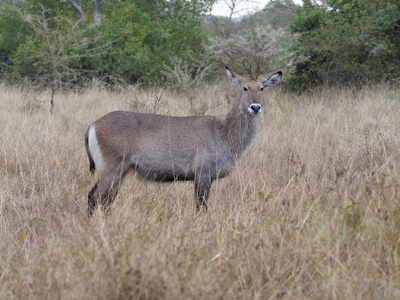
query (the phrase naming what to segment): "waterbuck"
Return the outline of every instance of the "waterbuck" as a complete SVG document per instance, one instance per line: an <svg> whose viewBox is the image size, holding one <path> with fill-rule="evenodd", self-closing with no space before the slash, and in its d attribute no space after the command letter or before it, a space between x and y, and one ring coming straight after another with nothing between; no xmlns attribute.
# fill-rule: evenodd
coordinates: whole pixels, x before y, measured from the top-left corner
<svg viewBox="0 0 400 300"><path fill-rule="evenodd" d="M231 82L239 86L240 90L238 97L229 113L225 116L199 116L177 117L163 115L122 111L114 111L100 118L88 127L85 139L90 166L90 171L98 170L98 180L88 195L88 213L90 217L99 200L106 208L111 205L126 174L131 170L146 179L157 181L193 180L198 209L203 205L207 210L207 201L213 179L225 177L230 172L235 162L253 142L259 130L263 116L261 102L261 94L265 87L272 87L278 84L282 77L282 72L278 72L264 81L244 80L226 66L226 72Z"/></svg>

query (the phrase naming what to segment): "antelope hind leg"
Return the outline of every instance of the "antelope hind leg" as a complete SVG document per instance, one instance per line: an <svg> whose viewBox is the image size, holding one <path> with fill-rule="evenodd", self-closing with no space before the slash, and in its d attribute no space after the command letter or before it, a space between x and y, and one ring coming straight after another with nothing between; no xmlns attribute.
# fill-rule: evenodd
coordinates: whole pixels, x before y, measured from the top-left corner
<svg viewBox="0 0 400 300"><path fill-rule="evenodd" d="M99 180L88 194L88 216L91 217L96 206L99 200L103 207L106 211L110 208L114 201L114 200L118 193L119 188L122 184L123 180L128 172L129 170L129 165L125 166L120 162L113 170Z"/></svg>
<svg viewBox="0 0 400 300"><path fill-rule="evenodd" d="M199 178L195 178L195 198L197 202L196 206L197 210L198 212L202 206L203 207L207 210L208 206L207 202L209 197L210 190L212 182L211 177L209 176L200 175Z"/></svg>

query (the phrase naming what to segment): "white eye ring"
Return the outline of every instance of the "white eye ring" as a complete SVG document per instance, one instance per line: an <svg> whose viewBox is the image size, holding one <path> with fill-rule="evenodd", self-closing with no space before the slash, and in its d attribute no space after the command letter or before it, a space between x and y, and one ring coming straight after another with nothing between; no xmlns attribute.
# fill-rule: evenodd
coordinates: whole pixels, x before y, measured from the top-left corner
<svg viewBox="0 0 400 300"><path fill-rule="evenodd" d="M248 92L249 90L247 86L244 86L243 89L244 92Z"/></svg>

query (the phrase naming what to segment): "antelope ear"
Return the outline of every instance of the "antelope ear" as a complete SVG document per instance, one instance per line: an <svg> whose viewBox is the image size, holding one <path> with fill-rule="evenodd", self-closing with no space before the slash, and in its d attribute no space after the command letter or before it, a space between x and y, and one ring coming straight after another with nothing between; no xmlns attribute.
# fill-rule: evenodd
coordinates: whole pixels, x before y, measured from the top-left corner
<svg viewBox="0 0 400 300"><path fill-rule="evenodd" d="M233 72L226 66L226 72L228 76L228 77L231 81L233 83L239 86L240 88L241 86L241 84L239 79L238 78L237 74L236 74Z"/></svg>
<svg viewBox="0 0 400 300"><path fill-rule="evenodd" d="M266 87L272 87L277 85L281 80L282 76L282 72L280 71L271 76L266 80L263 82L263 86Z"/></svg>

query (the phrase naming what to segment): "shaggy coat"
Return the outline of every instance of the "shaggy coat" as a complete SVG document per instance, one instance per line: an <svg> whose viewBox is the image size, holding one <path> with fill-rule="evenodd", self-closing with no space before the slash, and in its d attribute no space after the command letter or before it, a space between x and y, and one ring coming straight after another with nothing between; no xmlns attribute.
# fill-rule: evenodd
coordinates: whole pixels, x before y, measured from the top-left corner
<svg viewBox="0 0 400 300"><path fill-rule="evenodd" d="M232 82L239 86L240 91L232 110L225 116L196 116L180 117L123 111L114 111L100 118L88 127L86 134L86 147L92 173L96 170L99 174L97 182L88 195L88 207L90 216L99 199L106 206L111 205L126 174L131 170L146 179L156 181L193 180L195 184L195 195L198 209L202 204L206 209L210 188L213 180L224 177L229 174L236 160L240 158L253 142L259 130L263 116L261 101L261 94L264 88L274 86L281 80L282 73L278 72L265 81L253 81L241 79L238 75L226 68L227 75Z"/></svg>

